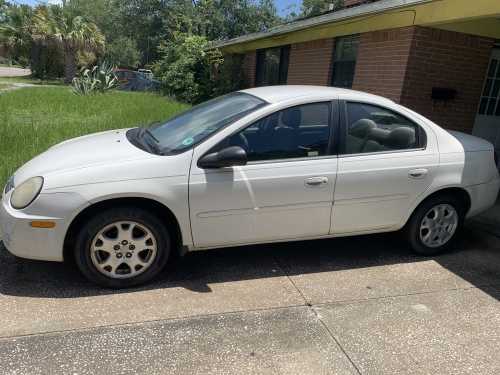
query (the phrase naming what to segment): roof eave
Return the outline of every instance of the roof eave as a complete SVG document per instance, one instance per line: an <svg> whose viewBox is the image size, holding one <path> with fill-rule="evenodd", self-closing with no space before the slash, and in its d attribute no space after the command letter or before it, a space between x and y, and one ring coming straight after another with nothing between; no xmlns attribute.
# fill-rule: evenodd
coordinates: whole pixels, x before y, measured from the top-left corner
<svg viewBox="0 0 500 375"><path fill-rule="evenodd" d="M361 5L314 17L303 20L293 22L273 28L268 31L255 33L250 34L224 41L219 41L214 43L214 48L219 48L223 50L228 47L255 41L279 36L313 27L347 20L359 17L367 16L419 4L431 2L434 0L383 0L378 2Z"/></svg>

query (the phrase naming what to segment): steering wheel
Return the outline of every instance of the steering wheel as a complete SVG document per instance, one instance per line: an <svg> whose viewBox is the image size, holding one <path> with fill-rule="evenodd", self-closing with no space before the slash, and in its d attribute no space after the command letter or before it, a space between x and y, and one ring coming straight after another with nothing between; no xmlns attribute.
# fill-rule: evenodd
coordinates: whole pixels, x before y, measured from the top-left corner
<svg viewBox="0 0 500 375"><path fill-rule="evenodd" d="M230 142L230 146L238 146L242 148L248 153L249 151L249 143L245 135L241 132L231 137Z"/></svg>

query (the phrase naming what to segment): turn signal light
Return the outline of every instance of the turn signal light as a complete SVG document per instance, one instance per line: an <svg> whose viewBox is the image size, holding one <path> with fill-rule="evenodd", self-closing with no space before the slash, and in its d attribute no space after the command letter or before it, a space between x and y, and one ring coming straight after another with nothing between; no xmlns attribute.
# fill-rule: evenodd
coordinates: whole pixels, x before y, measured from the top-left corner
<svg viewBox="0 0 500 375"><path fill-rule="evenodd" d="M30 221L30 226L34 228L38 228L49 229L54 228L56 225L56 223L51 221L32 221L31 223Z"/></svg>

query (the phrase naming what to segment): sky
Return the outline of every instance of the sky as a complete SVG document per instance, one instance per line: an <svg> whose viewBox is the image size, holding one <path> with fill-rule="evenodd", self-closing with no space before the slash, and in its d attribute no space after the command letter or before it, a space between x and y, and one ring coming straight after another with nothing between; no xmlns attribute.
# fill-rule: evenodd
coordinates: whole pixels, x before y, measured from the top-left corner
<svg viewBox="0 0 500 375"><path fill-rule="evenodd" d="M288 11L291 7L295 6L295 10L298 12L300 9L300 5L302 1L303 0L274 0L275 3L280 15L285 15L290 11Z"/></svg>
<svg viewBox="0 0 500 375"><path fill-rule="evenodd" d="M288 14L289 11L291 6L295 6L295 8L298 12L302 0L274 0L277 8L280 15L284 15ZM38 0L13 0L13 2L19 3L23 3L32 5L44 1ZM54 3L58 3L60 1L56 0L49 0L44 2Z"/></svg>

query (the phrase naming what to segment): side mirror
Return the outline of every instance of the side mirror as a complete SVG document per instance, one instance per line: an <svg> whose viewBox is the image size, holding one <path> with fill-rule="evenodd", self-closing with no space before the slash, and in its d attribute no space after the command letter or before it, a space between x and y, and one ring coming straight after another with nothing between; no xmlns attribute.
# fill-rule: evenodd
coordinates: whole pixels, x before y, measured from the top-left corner
<svg viewBox="0 0 500 375"><path fill-rule="evenodd" d="M239 166L246 165L248 160L246 151L242 147L236 146L232 146L223 149L218 152L211 153L206 155L199 159L198 164L199 167L205 169L212 169L228 167L235 166Z"/></svg>

